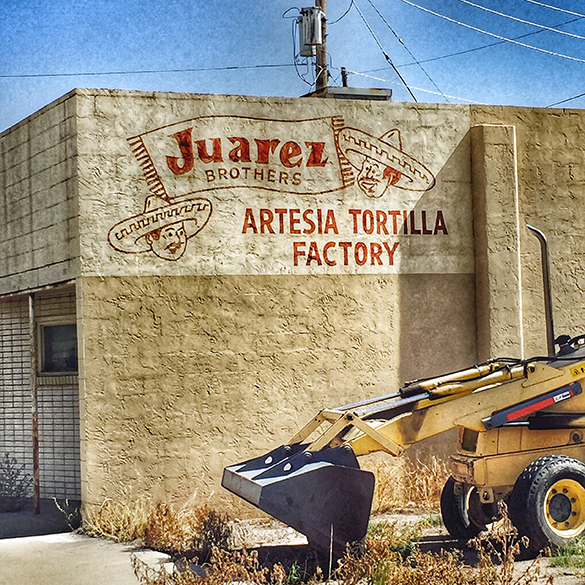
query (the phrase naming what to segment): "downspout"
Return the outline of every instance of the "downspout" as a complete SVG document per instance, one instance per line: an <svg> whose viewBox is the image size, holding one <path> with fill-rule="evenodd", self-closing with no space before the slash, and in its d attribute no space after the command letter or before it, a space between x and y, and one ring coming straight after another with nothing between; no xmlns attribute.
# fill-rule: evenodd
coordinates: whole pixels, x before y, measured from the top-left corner
<svg viewBox="0 0 585 585"><path fill-rule="evenodd" d="M34 294L28 294L29 306L29 331L30 353L30 374L31 396L33 456L33 498L35 514L40 514L41 510L40 501L40 470L39 447L39 433L38 412L37 389L37 347L35 329Z"/></svg>

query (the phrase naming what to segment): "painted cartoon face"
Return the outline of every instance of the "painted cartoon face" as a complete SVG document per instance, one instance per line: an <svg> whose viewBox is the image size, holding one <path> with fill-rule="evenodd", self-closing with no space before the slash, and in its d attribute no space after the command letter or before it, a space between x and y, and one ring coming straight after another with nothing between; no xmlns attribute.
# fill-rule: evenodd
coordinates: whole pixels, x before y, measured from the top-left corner
<svg viewBox="0 0 585 585"><path fill-rule="evenodd" d="M384 180L383 173L383 168L377 163L367 158L365 158L357 178L358 185L367 196L377 198L383 195L387 187L387 181Z"/></svg>
<svg viewBox="0 0 585 585"><path fill-rule="evenodd" d="M152 251L160 258L168 260L177 260L182 257L185 251L187 243L187 237L183 222L172 224L149 233L146 237L151 246Z"/></svg>
<svg viewBox="0 0 585 585"><path fill-rule="evenodd" d="M370 159L365 158L357 178L358 187L369 197L378 198L382 196L390 185L394 185L400 178L400 172L380 164Z"/></svg>

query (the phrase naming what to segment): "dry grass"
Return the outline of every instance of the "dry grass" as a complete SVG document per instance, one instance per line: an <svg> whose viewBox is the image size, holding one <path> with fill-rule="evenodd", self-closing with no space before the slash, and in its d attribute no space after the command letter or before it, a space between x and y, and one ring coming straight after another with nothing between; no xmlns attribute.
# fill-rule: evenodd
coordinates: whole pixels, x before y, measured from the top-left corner
<svg viewBox="0 0 585 585"><path fill-rule="evenodd" d="M515 571L515 558L519 551L519 545L509 532L502 531L475 540L479 561L475 566L465 565L460 552L422 553L418 548L417 538L421 535L414 527L402 528L395 523L377 524L368 534L364 549L358 554L347 553L340 561L329 579L325 578L326 572L317 567L310 573L300 573L296 564L287 570L280 564L262 566L255 551L231 551L214 548L209 562L203 568L205 573L197 575L187 566L169 573L164 568L153 569L135 557L133 563L136 576L143 585L216 585L233 582L263 585L315 585L332 581L340 585L417 585L421 583L428 585L535 585L541 577L540 566L538 558L521 572ZM551 584L553 579L549 577L546 583Z"/></svg>
<svg viewBox="0 0 585 585"><path fill-rule="evenodd" d="M263 566L254 550L234 550L231 529L227 516L207 506L198 507L188 504L179 508L163 503L152 504L146 500L137 500L130 507L107 501L98 509L84 516L84 528L87 533L125 541L141 539L148 547L163 551L183 560L175 564L173 571L152 568L137 558L133 558L134 572L142 585L216 585L233 582L263 585L316 585L327 582L328 566L309 563L300 570L298 563L274 562ZM358 554L348 552L333 570L330 578L340 585L416 585L535 585L540 577L540 567L537 561L520 574L514 571L514 561L520 547L510 532L503 529L475 542L479 562L473 567L465 564L459 552L422 553L417 545L423 533L423 524L400 526L396 523L378 522L370 527L364 546ZM380 513L403 508L435 510L439 507L440 493L448 475L445 464L437 459L421 461L373 459L363 466L377 475L374 512ZM197 564L199 574L195 574L190 567L190 562Z"/></svg>
<svg viewBox="0 0 585 585"><path fill-rule="evenodd" d="M266 585L287 583L286 574L281 565L276 565L271 569L260 565L256 552L240 551L229 551L214 549L210 562L204 568L205 572L203 576L195 574L190 568L186 567L181 570L175 568L172 573L168 573L164 568L154 569L134 556L132 560L135 574L142 585L217 585L229 583L240 583Z"/></svg>
<svg viewBox="0 0 585 585"><path fill-rule="evenodd" d="M162 502L152 504L148 499L140 499L128 504L122 504L107 500L99 508L86 510L83 516L82 531L91 536L97 536L121 542L140 540L149 548L172 554L196 550L202 562L206 562L211 556L212 548L227 549L231 535L229 519L225 514L215 511L206 505L195 506L188 503L178 508Z"/></svg>
<svg viewBox="0 0 585 585"><path fill-rule="evenodd" d="M475 541L479 561L474 567L464 563L460 552L422 553L418 545L425 526L421 523L408 526L390 522L378 522L371 526L360 553L348 552L333 569L330 579L328 561L320 566L318 558L292 563L281 558L268 564L261 564L256 551L234 549L231 526L227 516L207 506L195 506L190 503L177 508L165 503L153 504L144 498L126 506L110 501L84 515L84 529L86 533L124 541L140 539L150 548L169 553L177 560L171 573L165 567L153 568L134 557L133 564L135 573L141 585L216 585L234 582L263 585L318 585L332 580L340 585L416 585L534 585L540 577L540 565L535 561L519 575L515 570L515 557L519 551L519 545L509 531L502 529ZM373 471L377 477L374 511L379 513L403 508L436 510L439 505L440 493L448 475L446 467L438 458L415 462L407 460L374 460L363 466ZM192 571L190 562L198 566L197 574Z"/></svg>
<svg viewBox="0 0 585 585"><path fill-rule="evenodd" d="M476 571L482 577L482 584L491 582L506 585L530 585L539 581L541 574L540 557L536 558L521 571L517 571L515 562L521 555L528 542L526 538L518 539L518 532L513 528L506 515L503 522L497 523L494 529L487 534L483 534L471 541L472 546L477 550L479 560ZM548 585L553 584L553 577L549 576L544 583Z"/></svg>
<svg viewBox="0 0 585 585"><path fill-rule="evenodd" d="M99 508L93 507L85 507L82 511L82 532L91 536L97 536L121 542L130 542L144 537L144 531L151 507L149 500L142 498L126 504L106 499Z"/></svg>
<svg viewBox="0 0 585 585"><path fill-rule="evenodd" d="M372 510L373 514L380 514L399 509L412 508L426 510L438 510L440 506L440 497L442 489L449 476L448 470L445 462L435 457L430 457L422 461L414 461L406 458L394 459L386 457L382 459L375 457L361 464L363 468L374 473L376 477L376 486Z"/></svg>
<svg viewBox="0 0 585 585"><path fill-rule="evenodd" d="M197 551L198 563L207 563L211 557L213 549L226 550L229 546L231 531L227 516L206 506L198 507L185 506L177 510L168 504L159 503L154 506L149 515L145 526L143 539L146 546L152 549L173 554L181 553L187 551Z"/></svg>
<svg viewBox="0 0 585 585"><path fill-rule="evenodd" d="M32 496L32 478L26 473L24 464L19 464L15 458L11 457L6 453L4 457L0 459L0 512L16 512L22 509L28 497Z"/></svg>
<svg viewBox="0 0 585 585"><path fill-rule="evenodd" d="M374 585L417 585L421 583L428 585L530 585L538 583L541 576L540 559L536 559L521 572L515 571L515 561L520 553L520 544L513 532L503 529L479 537L472 543L477 550L478 562L473 566L464 563L461 552L422 553L418 548L416 528L400 528L395 524L385 524L377 527L375 531L370 531L366 539L364 554L357 556L347 554L341 561L333 577L344 585L356 585L360 583L370 583ZM549 577L545 583L552 584L552 577Z"/></svg>
<svg viewBox="0 0 585 585"><path fill-rule="evenodd" d="M229 538L227 532L228 514L216 512L207 505L197 506L190 501L178 508L165 503L154 503L146 498L137 498L126 504L107 500L98 508L94 507L84 509L82 531L88 535L102 537L121 542L128 542L140 539L151 547L164 552L180 552L192 548L198 534L204 534L203 541L222 547ZM397 459L385 458L367 460L362 466L376 475L376 488L372 513L378 514L398 509L411 508L427 510L438 510L441 490L449 475L444 462L436 458L415 462L405 458ZM202 542L195 542L195 548L203 546Z"/></svg>

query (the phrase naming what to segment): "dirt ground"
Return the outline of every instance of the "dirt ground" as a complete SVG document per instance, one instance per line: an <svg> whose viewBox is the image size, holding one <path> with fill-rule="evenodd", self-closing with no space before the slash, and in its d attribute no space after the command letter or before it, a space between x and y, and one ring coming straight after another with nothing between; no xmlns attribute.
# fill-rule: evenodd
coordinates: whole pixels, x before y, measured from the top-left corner
<svg viewBox="0 0 585 585"><path fill-rule="evenodd" d="M307 539L291 528L275 520L263 519L236 521L233 526L235 545L239 547L257 550L260 559L286 564L298 558L305 558L308 550ZM425 529L420 544L420 551L438 553L445 551L461 550L463 554L463 562L473 565L477 560L476 551L450 537L443 526ZM540 564L541 574L538 583L546 583L549 576L552 576L554 585L585 585L585 570L551 567L547 557L535 561ZM404 514L390 514L373 518L373 522L396 522L398 527L417 523L426 518L424 514L406 513ZM534 561L517 561L515 567L517 576L521 575Z"/></svg>

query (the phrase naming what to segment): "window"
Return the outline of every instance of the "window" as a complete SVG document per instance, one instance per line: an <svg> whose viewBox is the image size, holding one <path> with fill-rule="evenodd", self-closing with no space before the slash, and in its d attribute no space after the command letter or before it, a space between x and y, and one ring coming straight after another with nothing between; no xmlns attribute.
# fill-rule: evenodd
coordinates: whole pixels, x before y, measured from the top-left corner
<svg viewBox="0 0 585 585"><path fill-rule="evenodd" d="M76 324L57 324L55 325L41 325L41 366L40 371L43 373L77 372L77 347Z"/></svg>

